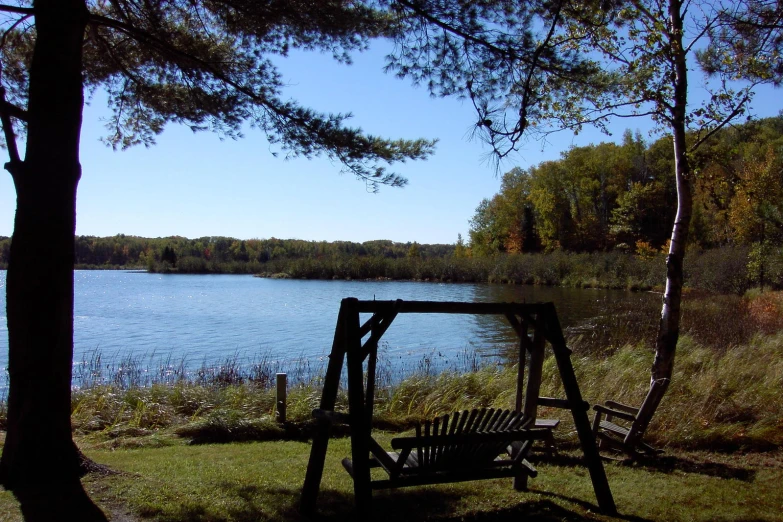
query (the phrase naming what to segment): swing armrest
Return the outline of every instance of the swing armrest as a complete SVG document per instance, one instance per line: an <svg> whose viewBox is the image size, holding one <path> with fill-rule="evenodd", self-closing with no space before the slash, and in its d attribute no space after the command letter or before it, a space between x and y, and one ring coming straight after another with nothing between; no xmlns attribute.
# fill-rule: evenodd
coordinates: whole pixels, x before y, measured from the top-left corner
<svg viewBox="0 0 783 522"><path fill-rule="evenodd" d="M596 418L600 418L600 415L603 414L610 416L617 417L632 422L636 420L636 416L629 413L625 411L621 411L616 409L609 408L605 406L599 404L592 407L597 413Z"/></svg>
<svg viewBox="0 0 783 522"><path fill-rule="evenodd" d="M633 415L638 415L639 408L631 406L611 400L608 400L604 402L606 406L613 409L623 411Z"/></svg>

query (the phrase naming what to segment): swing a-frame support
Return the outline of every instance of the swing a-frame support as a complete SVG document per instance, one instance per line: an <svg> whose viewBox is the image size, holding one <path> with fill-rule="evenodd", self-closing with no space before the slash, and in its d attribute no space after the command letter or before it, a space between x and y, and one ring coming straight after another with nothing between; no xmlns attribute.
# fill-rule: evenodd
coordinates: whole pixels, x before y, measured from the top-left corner
<svg viewBox="0 0 783 522"><path fill-rule="evenodd" d="M409 484L392 480L372 481L369 469L378 462L391 464L390 459L371 435L378 343L397 315L404 313L438 313L504 316L517 335L519 342L519 369L516 394L514 421L521 428L534 425L538 405L563 408L571 412L599 507L604 513L613 514L616 508L587 414L588 406L582 399L567 347L553 304L438 302L412 301L360 301L354 298L342 299L326 374L320 408L314 412L321 421L313 441L301 499L302 513L309 514L314 512L323 472L332 419L346 420L350 426L351 440L351 458L349 467L354 483L355 498L359 520L371 519L372 489L459 480L461 476L474 480L479 475L461 470L444 480L442 475L421 475ZM552 347L565 393L566 399L539 397L546 345ZM349 407L348 414L334 412L342 370L346 363ZM434 432L429 439L453 446L455 440L465 441L484 436L480 434L457 434L456 438L446 439ZM526 489L527 476L514 474L514 487L520 490ZM526 450L534 439L541 439L534 428L526 431L528 438L521 447ZM495 442L505 436L494 431L488 437ZM373 314L362 324L360 314ZM528 370L527 387L523 388L526 365Z"/></svg>

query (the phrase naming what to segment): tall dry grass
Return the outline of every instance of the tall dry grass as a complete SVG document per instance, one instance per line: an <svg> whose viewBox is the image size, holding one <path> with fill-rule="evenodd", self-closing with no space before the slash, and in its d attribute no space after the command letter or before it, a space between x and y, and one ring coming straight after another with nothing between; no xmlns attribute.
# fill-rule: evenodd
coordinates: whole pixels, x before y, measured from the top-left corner
<svg viewBox="0 0 783 522"><path fill-rule="evenodd" d="M72 422L75 432L111 442L121 440L149 441L152 434L175 430L180 436L206 441L304 437L311 412L320 402L324 366L301 361L286 369L267 357L246 366L233 355L218 365L187 372L182 361L153 364L137 359L106 365L98 354L81 366L81 386L72 393ZM682 328L673 380L646 436L654 445L725 450L741 448L765 449L783 446L783 292L750 292L743 297L689 294L685 299ZM405 428L413 420L476 407L513 405L517 370L513 362L483 361L468 349L447 368L439 367L433 350L403 375L392 367L382 348L378 372L375 412L378 427ZM590 403L611 399L639 406L648 389L658 311L655 305L627 310L612 310L568 334L572 359L583 397ZM292 423L281 427L272 422L275 413L274 374L287 369L289 374L288 417ZM542 395L564 397L554 357L545 360ZM568 411L543 409L541 416L560 416L564 421L559 437L573 440ZM338 409L348 409L344 384L338 395ZM0 400L0 429L5 421L5 403Z"/></svg>

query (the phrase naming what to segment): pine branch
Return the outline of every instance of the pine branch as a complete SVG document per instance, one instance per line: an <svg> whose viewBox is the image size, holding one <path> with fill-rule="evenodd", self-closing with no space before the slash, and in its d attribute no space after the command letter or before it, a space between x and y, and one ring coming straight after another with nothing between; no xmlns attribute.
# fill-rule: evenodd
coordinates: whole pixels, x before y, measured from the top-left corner
<svg viewBox="0 0 783 522"><path fill-rule="evenodd" d="M0 4L0 12L4 12L20 14L29 15L34 15L35 13L34 8L27 8L2 4Z"/></svg>

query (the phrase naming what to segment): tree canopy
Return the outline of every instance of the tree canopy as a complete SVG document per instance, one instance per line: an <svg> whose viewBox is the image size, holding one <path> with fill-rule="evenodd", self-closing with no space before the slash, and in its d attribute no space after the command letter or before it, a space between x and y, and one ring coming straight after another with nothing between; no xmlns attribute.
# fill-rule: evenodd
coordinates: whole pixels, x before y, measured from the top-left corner
<svg viewBox="0 0 783 522"><path fill-rule="evenodd" d="M631 250L651 248L656 251L666 246L674 217L676 194L671 174L673 167L669 136L662 137L649 144L639 135L626 131L622 144L606 143L572 148L562 153L559 160L546 162L524 169L516 167L504 174L498 194L480 203L471 222L471 249L474 255L490 255L502 252L536 252L539 247L572 251L608 250L619 247ZM712 136L692 158L692 167L697 173L694 185L694 216L689 236L690 244L703 248L749 244L759 241L763 234L768 241L779 243L783 238L781 215L783 177L780 160L783 155L783 117L777 116L723 129ZM520 247L517 239L526 229L532 234Z"/></svg>
<svg viewBox="0 0 783 522"><path fill-rule="evenodd" d="M425 83L434 95L456 95L470 99L477 111L476 131L491 145L498 159L517 149L526 135L567 130L577 133L587 124L606 130L607 121L617 118L646 117L671 136L677 203L666 264L667 274L652 380L671 378L679 331L685 250L693 214L693 181L692 156L708 138L736 119L750 113L754 89L761 83L780 83L780 2L749 0L723 3L719 0L627 0L500 2L464 2L460 0L393 0L404 30L398 33L398 47L390 59L389 68L417 83ZM689 95L689 83L698 68L701 64L706 95L701 99ZM555 209L555 201L545 203Z"/></svg>
<svg viewBox="0 0 783 522"><path fill-rule="evenodd" d="M105 143L120 150L139 144L150 146L168 123L184 124L196 131L209 130L231 138L241 137L245 123L258 128L286 154L308 156L325 154L377 190L379 185L403 186L406 178L387 170L384 164L425 157L433 151L434 140L390 140L366 134L347 125L350 113L319 113L283 96L283 80L274 63L274 57L285 56L293 49L326 51L339 61L350 62L350 53L365 48L369 39L389 31L386 15L358 2L334 0L319 2L281 1L260 2L236 0L201 2L115 0L84 3L83 79L87 93L106 92L112 116L107 119ZM29 71L36 40L35 9L26 1L17 6L0 6L0 26L4 31L0 46L5 112L17 131L24 131L29 90Z"/></svg>
<svg viewBox="0 0 783 522"><path fill-rule="evenodd" d="M0 464L0 484L15 492L27 520L105 520L105 516L90 502L77 477L90 467L71 440L70 397L73 349L73 280L77 187L82 174L79 147L85 94L105 92L112 115L107 122L106 144L116 148L151 144L168 123L188 125L193 131L210 130L231 138L240 137L245 123L258 128L286 155L310 157L326 154L375 190L381 185L403 186L406 178L387 170L388 164L427 157L433 150L434 140L382 139L346 125L350 114L317 112L284 97L283 81L272 60L294 49L326 51L339 60L350 61L350 52L364 48L369 39L387 33L390 24L387 15L357 0L327 0L316 2L293 0L23 0L0 6L0 119L9 159L5 166L12 176L18 199L7 274L7 313L9 344L8 428ZM24 135L25 153L20 154L16 136ZM165 262L176 263L176 253L168 249Z"/></svg>

